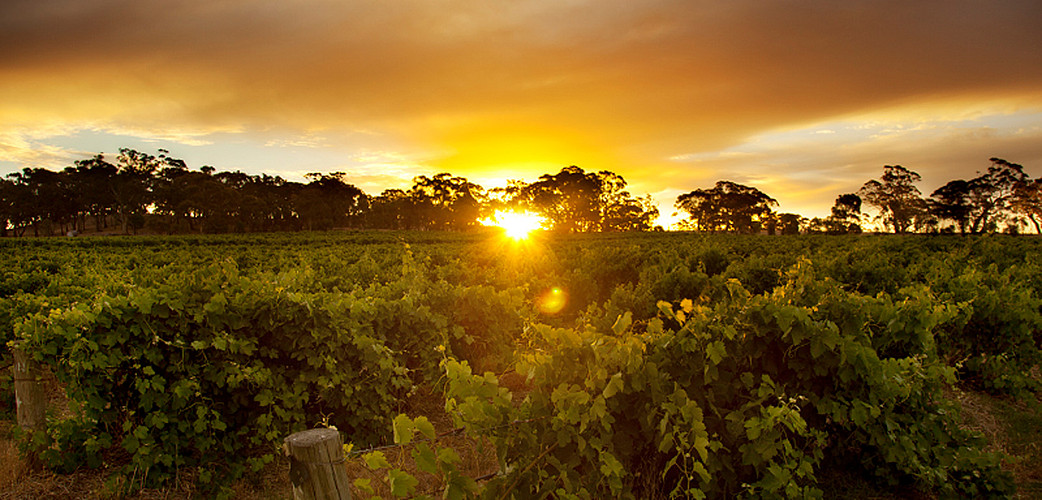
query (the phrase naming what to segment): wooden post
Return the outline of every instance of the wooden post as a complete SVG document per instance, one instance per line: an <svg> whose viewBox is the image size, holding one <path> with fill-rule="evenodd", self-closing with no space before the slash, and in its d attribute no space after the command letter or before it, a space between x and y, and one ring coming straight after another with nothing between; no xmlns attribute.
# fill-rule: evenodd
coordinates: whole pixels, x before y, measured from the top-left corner
<svg viewBox="0 0 1042 500"><path fill-rule="evenodd" d="M19 343L12 348L12 352L14 360L13 373L15 389L17 422L23 429L35 431L45 429L46 423L47 398L39 365L28 356Z"/></svg>
<svg viewBox="0 0 1042 500"><path fill-rule="evenodd" d="M342 441L338 431L330 428L319 428L295 433L285 439L285 452L290 458L290 478L292 483L294 500L350 500L350 486L344 459Z"/></svg>

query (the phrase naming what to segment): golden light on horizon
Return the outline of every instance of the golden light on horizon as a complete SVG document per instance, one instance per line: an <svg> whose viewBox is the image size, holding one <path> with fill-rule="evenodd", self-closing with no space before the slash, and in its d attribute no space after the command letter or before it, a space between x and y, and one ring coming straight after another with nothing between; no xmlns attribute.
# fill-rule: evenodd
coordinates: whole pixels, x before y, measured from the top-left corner
<svg viewBox="0 0 1042 500"><path fill-rule="evenodd" d="M492 217L478 221L483 225L503 228L507 236L515 240L522 240L527 238L533 230L544 229L545 218L537 214L530 212L504 211L496 211Z"/></svg>

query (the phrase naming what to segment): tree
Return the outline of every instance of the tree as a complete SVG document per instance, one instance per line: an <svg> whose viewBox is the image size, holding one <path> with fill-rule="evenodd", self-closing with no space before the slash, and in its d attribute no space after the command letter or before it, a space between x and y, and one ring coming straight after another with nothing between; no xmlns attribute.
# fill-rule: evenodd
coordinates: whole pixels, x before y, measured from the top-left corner
<svg viewBox="0 0 1042 500"><path fill-rule="evenodd" d="M600 227L601 213L600 206L602 186L601 180L595 173L588 173L578 166L570 166L562 169L558 174L544 174L535 182L524 187L519 196L523 204L544 216L555 230L567 232L577 232L596 231Z"/></svg>
<svg viewBox="0 0 1042 500"><path fill-rule="evenodd" d="M649 194L642 198L635 197L626 189L627 183L623 177L610 171L601 171L597 175L601 185L599 201L600 220L599 231L649 231L659 212Z"/></svg>
<svg viewBox="0 0 1042 500"><path fill-rule="evenodd" d="M992 164L987 171L970 180L953 180L940 187L931 194L930 212L939 219L952 221L959 229L961 233L980 233L998 230L998 224L1013 206L1018 186L1025 185L1028 177L1023 171L1023 166L998 158L990 158Z"/></svg>
<svg viewBox="0 0 1042 500"><path fill-rule="evenodd" d="M647 231L652 229L654 221L658 218L659 212L650 195L638 198L630 196L618 202L610 204L604 208L601 231Z"/></svg>
<svg viewBox="0 0 1042 500"><path fill-rule="evenodd" d="M14 181L9 179L0 179L0 236L6 237L10 231L17 236L21 235L25 227L24 217L21 212L28 205L23 202L25 188L21 186L16 185Z"/></svg>
<svg viewBox="0 0 1042 500"><path fill-rule="evenodd" d="M1031 181L1024 180L1015 184L1010 201L1010 208L1013 212L1024 216L1031 221L1035 228L1037 234L1042 234L1042 193L1042 178Z"/></svg>
<svg viewBox="0 0 1042 500"><path fill-rule="evenodd" d="M532 184L525 184L520 181L511 181L506 188L492 189L492 207L530 210L538 213L546 219L554 230L568 232L613 231L641 231L651 229L652 223L658 216L658 211L650 197L636 197L627 190L627 182L622 176L610 171L588 172L575 165L564 168L557 174L545 174Z"/></svg>
<svg viewBox="0 0 1042 500"><path fill-rule="evenodd" d="M69 226L74 228L81 209L80 202L68 176L63 173L41 168L25 168L20 172L16 172L9 175L16 187L12 192L16 197L19 207L16 211L20 223L32 225L34 234L38 237L42 233L48 235L53 234L56 227L63 234Z"/></svg>
<svg viewBox="0 0 1042 500"><path fill-rule="evenodd" d="M804 224L804 231L808 234L825 234L829 233L829 227L827 223L827 218L814 217L808 220Z"/></svg>
<svg viewBox="0 0 1042 500"><path fill-rule="evenodd" d="M366 216L366 226L375 229L405 229L413 227L414 220L419 219L415 215L412 201L407 193L401 189L387 189L373 199L370 209Z"/></svg>
<svg viewBox="0 0 1042 500"><path fill-rule="evenodd" d="M857 194L851 193L840 195L835 201L831 211L831 215L824 220L825 231L829 234L855 234L863 232L860 225L861 219L861 210L862 200Z"/></svg>
<svg viewBox="0 0 1042 500"><path fill-rule="evenodd" d="M360 219L361 214L369 207L369 197L360 189L344 181L346 174L342 172L335 172L331 174L311 173L305 175L311 182L295 195L293 203L296 211L307 229L326 229L351 225Z"/></svg>
<svg viewBox="0 0 1042 500"><path fill-rule="evenodd" d="M422 213L428 225L435 229L464 229L478 225L480 200L484 198L484 191L482 187L462 177L457 177L447 173L439 173L433 177L421 176L414 178L414 184L408 193L412 200L413 207Z"/></svg>
<svg viewBox="0 0 1042 500"><path fill-rule="evenodd" d="M689 214L689 218L681 223L697 231L713 232L718 231L744 233L757 233L773 214L772 206L777 206L776 200L755 188L728 181L718 181L712 189L698 189L677 197L675 206Z"/></svg>
<svg viewBox="0 0 1042 500"><path fill-rule="evenodd" d="M970 215L970 230L974 233L997 230L997 222L1002 219L1008 203L1012 197L1015 186L1027 180L1028 176L1024 173L1021 165L1009 162L1000 158L989 158L992 163L986 172L969 181L969 197L972 207Z"/></svg>
<svg viewBox="0 0 1042 500"><path fill-rule="evenodd" d="M131 229L136 229L142 226L148 205L152 203L152 194L153 174L162 166L163 162L154 156L127 148L121 148L120 153L117 157L117 172L109 185L114 197L116 211L120 219L121 227L124 234L129 234Z"/></svg>
<svg viewBox="0 0 1042 500"><path fill-rule="evenodd" d="M921 180L920 175L899 165L886 165L884 169L884 173L880 180L871 180L865 183L858 193L863 201L879 210L877 220L881 220L885 228L889 229L896 233L904 233L913 227L916 220L925 210L925 203L921 197L921 192L913 184Z"/></svg>
<svg viewBox="0 0 1042 500"><path fill-rule="evenodd" d="M293 214L291 186L281 177L262 174L258 176L251 176L248 183L240 188L240 217L244 222L248 231L268 231L293 229L296 222ZM357 215L360 219L364 211Z"/></svg>
<svg viewBox="0 0 1042 500"><path fill-rule="evenodd" d="M76 185L87 215L93 217L96 231L101 231L109 226L108 216L115 212L116 201L112 186L119 169L111 163L107 162L101 153L89 159L76 161L73 167L66 168L66 172L76 179Z"/></svg>
<svg viewBox="0 0 1042 500"><path fill-rule="evenodd" d="M522 206L524 203L522 193L528 184L525 181L516 179L508 179L506 186L488 189L485 194L485 200L481 208L482 212L480 216L482 218L490 217L498 211L517 211L526 208Z"/></svg>
<svg viewBox="0 0 1042 500"><path fill-rule="evenodd" d="M789 213L773 213L767 217L764 223L764 227L768 235L782 234L783 235L796 235L800 233L801 226L806 224L807 220L803 217L797 214Z"/></svg>
<svg viewBox="0 0 1042 500"><path fill-rule="evenodd" d="M972 207L969 200L970 184L964 180L953 180L938 188L930 195L932 199L929 205L929 209L938 219L952 221L958 229L960 233L965 234L968 230Z"/></svg>
<svg viewBox="0 0 1042 500"><path fill-rule="evenodd" d="M801 215L790 213L778 214L778 222L781 234L786 235L799 235L801 222L802 224L805 220Z"/></svg>

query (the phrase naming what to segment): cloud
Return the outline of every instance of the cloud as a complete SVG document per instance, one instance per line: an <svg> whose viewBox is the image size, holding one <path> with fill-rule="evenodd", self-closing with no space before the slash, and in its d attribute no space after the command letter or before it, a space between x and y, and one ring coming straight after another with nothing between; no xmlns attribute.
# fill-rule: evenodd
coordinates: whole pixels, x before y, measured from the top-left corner
<svg viewBox="0 0 1042 500"><path fill-rule="evenodd" d="M570 164L619 171L634 185L654 193L679 183L709 183L732 173L751 180L768 168L773 178L807 182L804 172L848 170L850 176L813 184L818 191L845 185L880 160L932 164L956 151L976 155L987 143L1035 158L1033 123L1022 124L1025 140L1013 138L997 127L989 138L935 124L954 114L993 114L978 104L1001 102L1013 113L1042 107L1042 32L1036 28L1042 5L1034 0L980 2L975 0L737 1L728 2L527 0L505 3L458 0L248 2L244 0L10 0L0 5L0 138L56 123L200 146L222 131L254 137L260 146L422 152L422 158L358 166L360 175L395 164L412 174L444 169L473 178L534 177ZM870 117L879 110L901 110L912 118L874 117L920 130L891 128L869 149L865 137L845 146L851 132L838 126ZM742 149L756 140L816 126L812 141L753 150ZM40 142L0 149L0 161L19 162L33 151L48 158L65 154ZM832 151L807 152L825 143Z"/></svg>
<svg viewBox="0 0 1042 500"><path fill-rule="evenodd" d="M959 178L968 179L987 169L991 157L999 157L1025 165L1026 172L1035 177L1042 176L1042 126L1020 126L1020 123L1042 123L1042 109L1032 112L986 114L972 119L954 119L930 122L883 119L881 113L812 125L805 128L773 132L751 137L744 143L716 152L673 156L673 163L689 167L690 171L674 170L672 180L675 184L708 189L716 180L726 179L754 186L779 200L782 210L813 216L825 216L838 194L856 192L866 181L880 177L884 165L899 164L921 174L923 180L918 186L925 196L948 181ZM908 116L902 110L890 110L890 116ZM832 134L821 135L817 132L823 129L834 130Z"/></svg>
<svg viewBox="0 0 1042 500"><path fill-rule="evenodd" d="M1042 68L1036 48L1042 40L1031 20L1042 18L1037 2L1006 2L984 5L977 2L730 2L722 6L688 2L520 2L504 9L474 1L331 2L286 2L262 5L243 1L34 1L5 2L0 40L13 80L43 83L41 93L80 103L94 94L117 112L151 107L180 119L310 122L369 121L408 125L435 116L480 117L464 126L517 117L568 124L615 137L637 127L636 133L686 130L721 135L740 133L743 122L752 126L902 99L928 97L942 92L1001 91L1039 84ZM49 93L59 79L70 83ZM86 83L85 94L71 88Z"/></svg>
<svg viewBox="0 0 1042 500"><path fill-rule="evenodd" d="M41 142L28 140L24 137L14 134L0 132L0 161L10 163L12 171L27 167L32 168L45 168L51 170L60 170L66 166L70 165L74 158L78 159L79 155L66 149Z"/></svg>

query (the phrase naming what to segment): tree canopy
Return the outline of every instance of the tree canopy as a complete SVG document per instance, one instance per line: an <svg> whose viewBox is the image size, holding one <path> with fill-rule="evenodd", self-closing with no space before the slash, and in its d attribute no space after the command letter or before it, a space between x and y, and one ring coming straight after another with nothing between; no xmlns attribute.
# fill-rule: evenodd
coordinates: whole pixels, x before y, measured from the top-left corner
<svg viewBox="0 0 1042 500"><path fill-rule="evenodd" d="M865 183L858 193L865 203L878 209L879 213L878 218L885 227L896 233L902 233L909 232L915 223L925 212L925 203L922 199L920 191L914 184L921 180L921 176L917 173L899 165L887 165L880 180L871 180Z"/></svg>
<svg viewBox="0 0 1042 500"><path fill-rule="evenodd" d="M687 227L698 231L715 232L758 233L773 213L773 208L778 204L776 200L755 188L728 181L718 181L712 189L697 189L677 197L675 206L690 216L682 222Z"/></svg>
<svg viewBox="0 0 1042 500"><path fill-rule="evenodd" d="M445 172L414 177L410 188L388 189L373 197L351 183L346 172L305 174L305 182L292 182L276 176L219 171L208 165L194 170L162 148L156 156L123 147L111 162L101 153L58 171L28 167L0 179L0 236L65 234L71 231L117 231L128 234L145 228L158 233L205 233L314 230L349 228L467 231L498 211L520 211L540 214L549 229L560 232L646 231L652 229L659 213L650 195L634 196L622 175L608 171L589 172L574 164L541 176L535 181L508 180L506 186L487 189L465 178ZM925 200L917 186L921 175L900 165L886 165L880 178L867 181L857 192L838 195L827 217L807 219L798 214L774 212L779 201L756 188L721 179L708 189L696 189L678 196L673 206L686 217L677 224L680 229L707 232L794 234L802 233L857 234L869 219L862 209L871 207L884 228L895 233L936 232L982 233L1031 227L1042 235L1042 179L1030 179L1022 165L992 157L988 169L971 179L955 179L939 187Z"/></svg>
<svg viewBox="0 0 1042 500"><path fill-rule="evenodd" d="M502 208L534 211L544 216L554 230L569 232L602 231L637 231L650 229L659 214L649 196L635 197L627 189L625 178L608 170L590 174L573 165L556 174L545 174L532 184L512 180L507 187L488 191L465 178L446 173L416 176L409 189L389 189L373 198L349 182L345 172L305 174L306 183L288 181L276 176L217 171L207 165L194 170L162 149L157 156L123 148L112 163L101 153L58 172L31 167L11 174L0 182L0 231L22 236L29 228L35 236L85 230L89 219L95 231L113 230L129 234L148 226L151 230L172 233L198 232L205 233L357 228L465 231L479 225L479 220Z"/></svg>
<svg viewBox="0 0 1042 500"><path fill-rule="evenodd" d="M626 189L627 183L622 176L609 171L587 172L576 166L569 166L554 174L545 174L535 183L524 185L514 184L514 194L508 203L538 213L547 219L555 230L567 232L614 231L638 231L651 229L653 221L658 217L658 211L649 197L636 198Z"/></svg>

